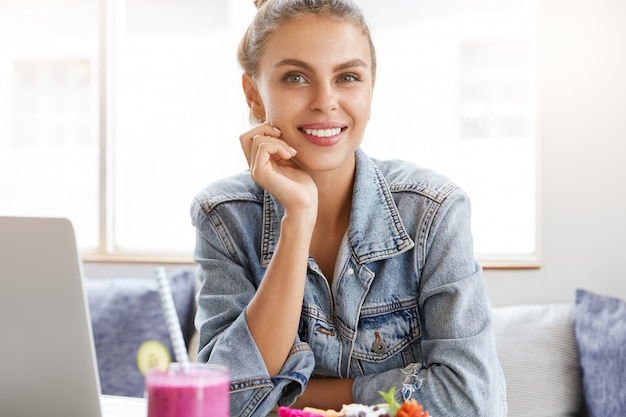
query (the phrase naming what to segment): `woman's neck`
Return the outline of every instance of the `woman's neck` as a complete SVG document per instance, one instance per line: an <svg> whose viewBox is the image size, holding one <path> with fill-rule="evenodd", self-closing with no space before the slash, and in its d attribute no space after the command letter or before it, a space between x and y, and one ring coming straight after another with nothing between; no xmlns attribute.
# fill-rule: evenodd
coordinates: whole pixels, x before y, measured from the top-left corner
<svg viewBox="0 0 626 417"><path fill-rule="evenodd" d="M325 228L336 229L337 227L345 229L349 220L352 202L352 196L354 184L354 168L348 172L340 173L334 172L316 173L314 180L318 189L318 210L317 223L323 225Z"/></svg>
<svg viewBox="0 0 626 417"><path fill-rule="evenodd" d="M352 196L354 176L354 171L349 175L340 175L334 174L325 176L324 179L317 178L318 194L318 210L317 219L311 242L310 253L315 260L327 279L332 286L333 274L341 242L349 226L352 201Z"/></svg>

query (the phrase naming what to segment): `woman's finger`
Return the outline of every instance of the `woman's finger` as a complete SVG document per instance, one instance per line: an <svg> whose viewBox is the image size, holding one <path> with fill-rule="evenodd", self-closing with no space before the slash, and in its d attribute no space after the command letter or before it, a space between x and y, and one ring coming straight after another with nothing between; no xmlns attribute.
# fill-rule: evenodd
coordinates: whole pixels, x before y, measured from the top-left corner
<svg viewBox="0 0 626 417"><path fill-rule="evenodd" d="M281 134L280 130L266 123L256 127L240 135L240 144L246 158L248 165L250 165L252 158L252 148L254 140L254 137L260 135L268 137L279 138Z"/></svg>
<svg viewBox="0 0 626 417"><path fill-rule="evenodd" d="M253 149L251 161L263 162L272 161L278 161L292 158L296 153L296 151L283 141L279 140L272 140L274 138L258 135L253 138L253 144L252 149Z"/></svg>

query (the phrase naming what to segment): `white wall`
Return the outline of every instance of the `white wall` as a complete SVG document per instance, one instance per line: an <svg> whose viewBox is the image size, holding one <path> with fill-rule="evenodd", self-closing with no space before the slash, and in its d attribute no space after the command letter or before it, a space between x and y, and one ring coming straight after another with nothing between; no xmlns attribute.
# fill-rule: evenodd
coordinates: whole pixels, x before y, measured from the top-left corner
<svg viewBox="0 0 626 417"><path fill-rule="evenodd" d="M539 93L540 207L541 230L540 234L541 266L538 270L513 271L487 270L484 274L493 305L505 305L518 303L573 302L575 288L582 288L626 299L626 0L541 0L539 26L541 35L539 71L540 89Z"/></svg>

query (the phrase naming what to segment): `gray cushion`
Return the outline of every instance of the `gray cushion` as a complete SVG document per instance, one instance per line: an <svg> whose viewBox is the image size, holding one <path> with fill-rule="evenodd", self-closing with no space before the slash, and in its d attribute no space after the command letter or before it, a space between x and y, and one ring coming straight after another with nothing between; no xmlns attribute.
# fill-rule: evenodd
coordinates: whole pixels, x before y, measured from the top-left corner
<svg viewBox="0 0 626 417"><path fill-rule="evenodd" d="M584 392L590 417L626 416L626 302L613 297L596 294L585 290L579 289L576 294L575 314L576 322L576 336L578 343L583 373Z"/></svg>
<svg viewBox="0 0 626 417"><path fill-rule="evenodd" d="M137 397L144 397L144 378L137 365L137 352L142 343L153 340L163 344L170 351L170 357L175 358L159 296L156 278L128 278L86 279L86 290L89 304L102 393L108 395L119 395ZM195 309L195 275L189 271L183 271L169 278L170 285L175 305L186 342L190 340L193 330L193 317Z"/></svg>
<svg viewBox="0 0 626 417"><path fill-rule="evenodd" d="M552 305L522 305L494 308L494 324L498 354L501 362L507 383L508 417L567 416L578 416L583 408L581 373L574 331L573 304L554 304Z"/></svg>

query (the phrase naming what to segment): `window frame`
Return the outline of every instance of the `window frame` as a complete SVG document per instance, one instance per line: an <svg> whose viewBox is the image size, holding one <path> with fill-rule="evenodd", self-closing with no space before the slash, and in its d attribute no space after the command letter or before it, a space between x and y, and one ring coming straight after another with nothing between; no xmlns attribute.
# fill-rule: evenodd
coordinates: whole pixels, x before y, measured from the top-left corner
<svg viewBox="0 0 626 417"><path fill-rule="evenodd" d="M82 253L82 261L94 263L128 263L145 264L149 263L184 264L194 264L191 254L187 256L144 252L134 252L115 248L113 241L114 207L113 170L114 142L112 137L113 129L112 110L115 103L110 81L113 69L113 56L112 48L114 44L115 31L113 29L115 9L118 5L118 0L98 0L99 6L99 46L98 79L99 105L98 111L99 173L99 223L98 227L99 245L92 251ZM513 255L494 256L482 260L478 254L478 261L484 269L506 270L513 269L537 269L541 267L539 200L539 172L537 172L535 183L536 202L535 206L535 254L521 256ZM538 133L536 128L534 142L538 143Z"/></svg>

